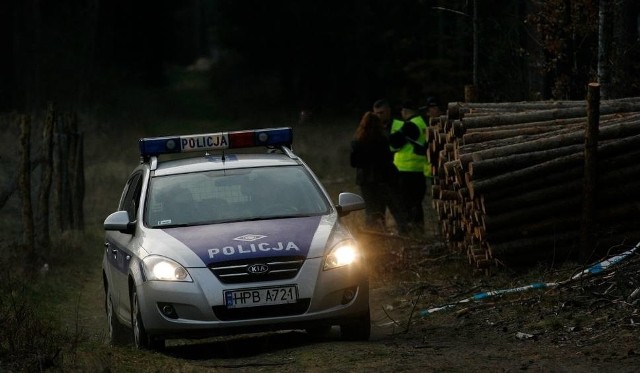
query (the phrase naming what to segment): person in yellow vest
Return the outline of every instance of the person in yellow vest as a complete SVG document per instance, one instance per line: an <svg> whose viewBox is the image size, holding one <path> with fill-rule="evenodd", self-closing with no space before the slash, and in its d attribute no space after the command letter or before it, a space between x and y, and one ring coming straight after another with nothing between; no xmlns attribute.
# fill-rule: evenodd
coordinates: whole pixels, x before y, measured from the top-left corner
<svg viewBox="0 0 640 373"><path fill-rule="evenodd" d="M431 165L427 162L425 143L427 125L421 115L416 104L412 101L405 101L400 112L404 122L397 121L392 124L390 135L390 145L394 155L394 163L399 172L398 185L397 191L402 197L404 207L407 212L409 224L413 226L418 232L424 232L424 213L422 204L427 190L427 177L431 177Z"/></svg>

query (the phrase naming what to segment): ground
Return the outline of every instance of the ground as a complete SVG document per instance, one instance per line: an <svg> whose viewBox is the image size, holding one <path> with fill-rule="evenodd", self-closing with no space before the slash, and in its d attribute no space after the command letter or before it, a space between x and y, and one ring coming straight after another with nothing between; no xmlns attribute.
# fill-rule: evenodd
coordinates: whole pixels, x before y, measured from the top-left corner
<svg viewBox="0 0 640 373"><path fill-rule="evenodd" d="M88 340L65 364L69 370L193 372L272 372L429 371L511 372L520 371L547 372L635 372L640 361L638 303L632 291L639 287L640 260L634 255L618 270L553 288L510 293L481 302L455 303L479 292L520 287L532 282L565 280L575 273L575 268L550 270L542 266L521 274L503 268L490 275L471 271L466 258L446 252L439 242L411 246L405 250L387 247L388 240L376 239L370 247L371 279L372 335L369 342L343 342L336 326L324 340L314 340L301 331L291 331L193 341L172 341L164 352L139 352L130 347L110 347L104 344L106 329L99 267L83 272L87 279L82 283L78 299L67 307L76 311L69 325L82 329ZM454 306L424 316L423 311L446 304Z"/></svg>

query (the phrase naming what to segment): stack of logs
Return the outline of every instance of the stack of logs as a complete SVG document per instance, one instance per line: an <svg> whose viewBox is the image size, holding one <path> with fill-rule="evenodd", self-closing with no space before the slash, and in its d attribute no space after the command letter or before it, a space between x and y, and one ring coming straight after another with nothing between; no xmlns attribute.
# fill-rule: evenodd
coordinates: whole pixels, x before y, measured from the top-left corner
<svg viewBox="0 0 640 373"><path fill-rule="evenodd" d="M560 262L578 255L582 214L585 138L587 119L587 101L546 101L541 102L487 103L449 103L446 115L441 117L439 123L428 129L428 156L436 176L432 190L433 207L437 213L443 235L453 252L466 253L471 264L481 269L491 268L497 263L519 266L545 261ZM595 211L594 254L600 254L616 244L629 244L640 239L640 97L614 100L603 100L600 104L600 116Z"/></svg>

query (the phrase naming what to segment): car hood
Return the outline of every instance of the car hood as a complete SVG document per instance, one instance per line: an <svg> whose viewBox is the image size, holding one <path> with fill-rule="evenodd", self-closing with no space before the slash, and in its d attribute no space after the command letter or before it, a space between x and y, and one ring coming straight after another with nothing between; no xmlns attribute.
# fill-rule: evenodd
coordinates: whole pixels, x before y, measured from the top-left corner
<svg viewBox="0 0 640 373"><path fill-rule="evenodd" d="M149 234L155 236L152 241L160 241L164 244L145 247L149 254L166 256L177 260L187 267L199 267L204 265L208 266L215 263L237 260L261 258L279 256L298 256L311 257L324 255L327 240L336 221L326 216L305 217L265 220L250 222L237 222L197 226L167 228L163 229L153 229Z"/></svg>

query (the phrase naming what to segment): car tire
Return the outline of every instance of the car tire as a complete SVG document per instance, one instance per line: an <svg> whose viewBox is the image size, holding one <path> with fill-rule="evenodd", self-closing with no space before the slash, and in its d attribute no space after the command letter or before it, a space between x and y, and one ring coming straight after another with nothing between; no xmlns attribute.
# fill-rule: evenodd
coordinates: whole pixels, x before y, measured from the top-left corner
<svg viewBox="0 0 640 373"><path fill-rule="evenodd" d="M142 318L137 292L134 287L131 297L132 307L131 306L132 317L131 315L134 344L137 349L152 350L162 350L165 346L165 340L162 338L152 336L147 333Z"/></svg>
<svg viewBox="0 0 640 373"><path fill-rule="evenodd" d="M341 337L343 340L354 341L365 341L369 340L370 336L371 327L370 322L370 310L368 308L365 313L363 312L360 317L348 321L340 325Z"/></svg>
<svg viewBox="0 0 640 373"><path fill-rule="evenodd" d="M113 346L123 346L129 344L129 335L128 331L119 321L116 316L111 295L109 291L105 291L105 309L107 318L108 328L108 332L109 344Z"/></svg>

